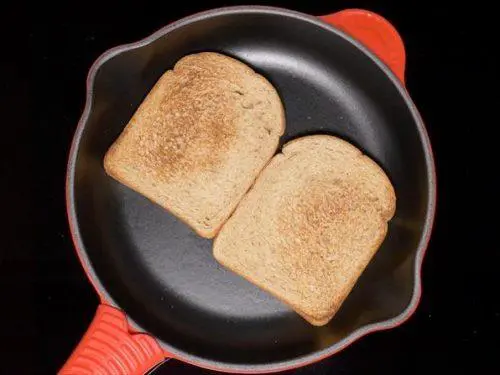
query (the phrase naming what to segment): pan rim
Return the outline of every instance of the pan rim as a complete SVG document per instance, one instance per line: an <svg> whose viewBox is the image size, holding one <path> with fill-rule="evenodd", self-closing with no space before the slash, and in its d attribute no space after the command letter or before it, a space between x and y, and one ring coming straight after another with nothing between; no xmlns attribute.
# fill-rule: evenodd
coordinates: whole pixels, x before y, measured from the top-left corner
<svg viewBox="0 0 500 375"><path fill-rule="evenodd" d="M422 234L418 244L414 262L414 286L411 300L405 309L397 316L387 320L362 326L337 343L326 348L292 359L264 364L247 364L224 362L202 357L177 348L151 334L160 344L163 349L175 358L200 367L220 371L238 373L270 373L304 366L322 360L342 350L367 334L396 327L402 324L412 316L418 306L422 293L421 269L431 235L435 217L437 196L436 173L433 152L428 134L421 116L406 89L392 71L372 52L366 47L347 34L314 16L284 8L263 6L231 6L212 9L188 16L163 27L147 37L136 42L125 44L109 49L99 56L90 68L87 78L85 106L73 137L69 154L66 178L66 206L71 235L77 254L89 280L98 294L102 302L121 309L97 276L85 249L79 227L74 199L74 168L76 163L81 137L93 108L94 88L94 81L98 71L105 62L122 53L149 45L170 32L191 23L214 17L231 14L254 13L275 15L292 18L315 25L335 34L349 42L359 49L379 67L392 82L407 105L417 127L424 153L428 183L428 200ZM135 331L149 333L139 324L127 316L130 325Z"/></svg>

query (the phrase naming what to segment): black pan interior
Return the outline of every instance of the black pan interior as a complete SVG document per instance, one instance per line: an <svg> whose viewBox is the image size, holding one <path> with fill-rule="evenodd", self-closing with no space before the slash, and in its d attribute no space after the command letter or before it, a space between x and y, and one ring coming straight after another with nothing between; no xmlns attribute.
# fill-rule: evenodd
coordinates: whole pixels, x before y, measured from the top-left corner
<svg viewBox="0 0 500 375"><path fill-rule="evenodd" d="M296 360L332 346L352 331L363 325L398 316L410 302L414 288L414 260L423 229L429 200L429 174L421 133L404 97L386 73L363 52L342 36L305 18L284 12L260 10L260 11L221 12L197 17L175 28L154 42L117 54L102 65L96 74L91 113L79 138L75 161L70 170L71 191L75 206L77 231L85 256L109 299L125 310L135 324L155 335L166 347L185 358L211 365L257 366ZM280 302L218 265L211 255L211 241L199 237L163 209L106 176L102 167L104 154L159 76L185 54L200 51L216 51L231 55L247 63L270 80L278 90L286 108L287 127L283 142L305 134L325 133L340 136L352 142L382 165L394 184L398 199L397 214L390 224L388 237L341 310L329 325L319 328L310 326Z"/></svg>

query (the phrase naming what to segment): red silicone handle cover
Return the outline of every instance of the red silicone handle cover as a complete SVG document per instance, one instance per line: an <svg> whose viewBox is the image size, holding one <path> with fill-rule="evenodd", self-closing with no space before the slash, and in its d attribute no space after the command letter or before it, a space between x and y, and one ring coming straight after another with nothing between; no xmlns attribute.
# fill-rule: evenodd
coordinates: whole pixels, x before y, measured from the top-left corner
<svg viewBox="0 0 500 375"><path fill-rule="evenodd" d="M165 359L165 354L156 341L150 335L139 333L134 333L130 330L124 313L117 309L101 303L98 308L95 316L90 326L78 345L59 373L61 375L88 375L92 374L111 375L125 374L130 375L142 375Z"/></svg>
<svg viewBox="0 0 500 375"><path fill-rule="evenodd" d="M404 85L405 59L406 59L404 45L402 40L399 34L391 23L379 15L369 11L358 9L348 9L332 14L319 17L324 21L343 31L363 44L382 60L400 80Z"/></svg>

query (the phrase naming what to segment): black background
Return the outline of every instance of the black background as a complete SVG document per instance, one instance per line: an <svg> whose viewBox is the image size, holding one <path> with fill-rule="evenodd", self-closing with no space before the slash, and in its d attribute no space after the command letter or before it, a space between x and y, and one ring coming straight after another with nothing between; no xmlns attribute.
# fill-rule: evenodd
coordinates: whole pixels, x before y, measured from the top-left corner
<svg viewBox="0 0 500 375"><path fill-rule="evenodd" d="M433 235L423 268L423 297L417 312L402 327L369 335L330 359L297 371L303 374L421 374L435 369L447 373L500 374L500 306L498 193L498 111L498 26L491 5L474 2L446 4L442 2L333 1L323 2L304 1L265 3L319 15L353 7L371 9L389 19L401 33L407 49L407 86L426 123L435 152L438 174L438 213ZM0 149L2 213L0 256L0 374L54 374L64 362L92 319L98 301L74 254L65 214L64 185L66 161L72 136L84 105L86 75L92 62L108 48L143 38L167 23L200 10L234 3L211 1L198 6L188 1L152 3L142 2L129 5L79 2L37 9L19 2L0 12L0 27L2 37L1 68L1 112ZM156 373L199 374L208 372L171 360Z"/></svg>

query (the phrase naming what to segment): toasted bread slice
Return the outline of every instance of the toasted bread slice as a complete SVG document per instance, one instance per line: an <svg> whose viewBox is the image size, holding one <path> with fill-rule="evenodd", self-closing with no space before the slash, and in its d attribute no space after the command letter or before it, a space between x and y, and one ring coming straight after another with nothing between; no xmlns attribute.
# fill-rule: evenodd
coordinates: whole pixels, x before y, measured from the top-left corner
<svg viewBox="0 0 500 375"><path fill-rule="evenodd" d="M394 190L387 176L377 164L349 143L333 136L315 135L297 139L285 145L282 153L275 156L263 171L214 241L213 249L215 258L223 265L285 302L312 324L323 325L330 321L385 238L389 222L395 211L396 198Z"/></svg>
<svg viewBox="0 0 500 375"><path fill-rule="evenodd" d="M281 101L274 87L264 78L246 65L230 57L214 53L200 53L187 56L178 61L173 70L167 71L159 80L140 106L105 156L104 167L108 174L127 186L167 209L194 229L199 235L209 238L213 237L251 186L261 170L275 153L284 128L284 112Z"/></svg>

